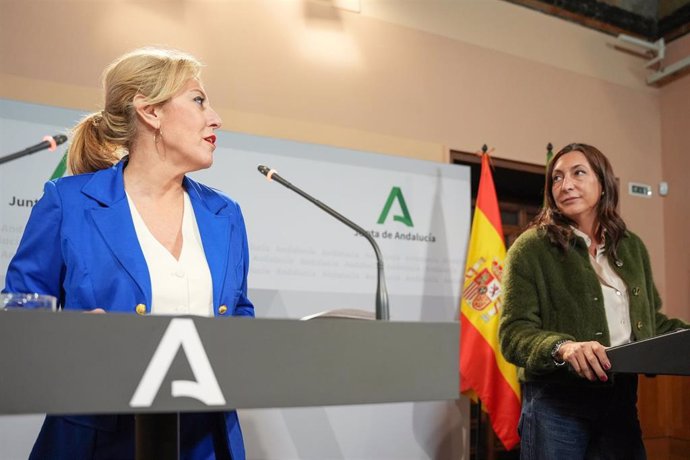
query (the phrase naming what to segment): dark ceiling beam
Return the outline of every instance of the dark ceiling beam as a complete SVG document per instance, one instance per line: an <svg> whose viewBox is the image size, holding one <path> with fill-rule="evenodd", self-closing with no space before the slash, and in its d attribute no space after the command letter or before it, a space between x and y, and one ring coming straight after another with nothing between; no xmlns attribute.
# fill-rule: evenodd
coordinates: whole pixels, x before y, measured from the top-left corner
<svg viewBox="0 0 690 460"><path fill-rule="evenodd" d="M509 2L523 6L554 16L615 36L623 33L654 42L662 37L668 43L690 32L690 3L684 0L686 4L676 8L673 12L658 21L654 18L634 13L626 9L596 0L504 0Z"/></svg>
<svg viewBox="0 0 690 460"><path fill-rule="evenodd" d="M614 36L624 33L648 40L655 41L657 36L657 26L656 21L605 3L594 0L504 0L509 2L531 8L553 16L559 17Z"/></svg>
<svg viewBox="0 0 690 460"><path fill-rule="evenodd" d="M684 35L690 32L690 4L686 4L676 10L671 14L663 18L659 21L658 28L660 36L662 36L667 43Z"/></svg>

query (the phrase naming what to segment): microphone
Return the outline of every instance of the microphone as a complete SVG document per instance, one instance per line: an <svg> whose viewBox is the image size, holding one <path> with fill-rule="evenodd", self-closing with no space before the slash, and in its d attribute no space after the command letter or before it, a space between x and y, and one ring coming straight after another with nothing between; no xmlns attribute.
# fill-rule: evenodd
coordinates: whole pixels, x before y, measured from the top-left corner
<svg viewBox="0 0 690 460"><path fill-rule="evenodd" d="M0 164L2 164L19 158L48 148L51 151L55 151L58 145L62 144L67 141L67 137L63 134L57 134L53 136L45 136L42 142L17 152L5 156L0 158Z"/></svg>
<svg viewBox="0 0 690 460"><path fill-rule="evenodd" d="M269 168L263 165L258 165L258 171L265 175L269 181L274 180L289 189L303 197L327 213L359 233L369 241L375 251L377 262L377 276L376 303L376 320L389 320L388 296L386 288L383 265L383 259L378 245L372 236L364 229L339 213L295 186L277 174L275 170Z"/></svg>

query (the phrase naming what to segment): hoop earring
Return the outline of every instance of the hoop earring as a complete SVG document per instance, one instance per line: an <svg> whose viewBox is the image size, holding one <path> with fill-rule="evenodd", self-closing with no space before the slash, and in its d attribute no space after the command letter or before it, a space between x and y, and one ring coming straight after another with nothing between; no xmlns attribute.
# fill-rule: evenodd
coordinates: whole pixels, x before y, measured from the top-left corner
<svg viewBox="0 0 690 460"><path fill-rule="evenodd" d="M163 136L162 131L159 126L159 128L156 128L155 132L154 133L154 144L157 144L160 138L161 140Z"/></svg>

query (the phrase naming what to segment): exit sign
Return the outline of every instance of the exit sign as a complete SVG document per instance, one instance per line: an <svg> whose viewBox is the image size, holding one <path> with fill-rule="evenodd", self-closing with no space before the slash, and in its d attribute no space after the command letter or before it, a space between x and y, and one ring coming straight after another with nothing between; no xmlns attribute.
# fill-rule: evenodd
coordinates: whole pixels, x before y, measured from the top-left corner
<svg viewBox="0 0 690 460"><path fill-rule="evenodd" d="M651 198L652 194L652 187L649 185L637 183L629 183L629 194L634 196L638 196L642 197Z"/></svg>

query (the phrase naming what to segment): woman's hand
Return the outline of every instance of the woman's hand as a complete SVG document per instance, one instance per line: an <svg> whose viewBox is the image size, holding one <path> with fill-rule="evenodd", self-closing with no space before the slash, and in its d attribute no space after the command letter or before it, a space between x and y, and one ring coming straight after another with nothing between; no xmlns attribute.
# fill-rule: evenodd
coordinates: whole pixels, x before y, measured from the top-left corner
<svg viewBox="0 0 690 460"><path fill-rule="evenodd" d="M559 358L569 364L575 371L579 375L591 381L607 381L608 379L606 372L611 366L610 362L606 354L606 348L598 342L594 341L588 342L566 342L561 345L558 351Z"/></svg>
<svg viewBox="0 0 690 460"><path fill-rule="evenodd" d="M100 308L94 308L96 309L86 311L83 313L96 314L103 314L107 312L104 309Z"/></svg>

